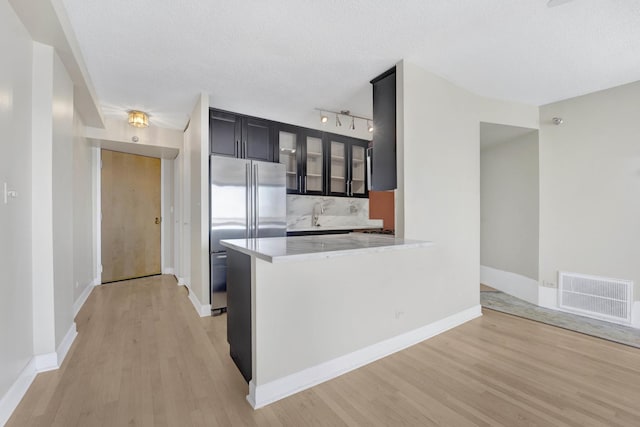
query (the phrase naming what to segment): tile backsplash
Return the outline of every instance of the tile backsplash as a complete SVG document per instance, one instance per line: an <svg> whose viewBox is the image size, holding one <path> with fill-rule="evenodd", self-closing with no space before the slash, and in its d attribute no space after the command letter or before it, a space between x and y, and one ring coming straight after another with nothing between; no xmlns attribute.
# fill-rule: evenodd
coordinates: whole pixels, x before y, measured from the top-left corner
<svg viewBox="0 0 640 427"><path fill-rule="evenodd" d="M306 228L311 226L313 215L319 215L336 218L338 217L343 218L343 223L356 225L359 224L367 224L369 221L369 200L365 198L356 198L313 196L287 195L287 229Z"/></svg>

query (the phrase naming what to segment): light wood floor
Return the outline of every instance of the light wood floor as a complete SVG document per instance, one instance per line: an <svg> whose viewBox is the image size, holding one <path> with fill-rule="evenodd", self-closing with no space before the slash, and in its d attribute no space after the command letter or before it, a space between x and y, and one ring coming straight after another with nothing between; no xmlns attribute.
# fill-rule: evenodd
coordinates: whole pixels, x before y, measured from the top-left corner
<svg viewBox="0 0 640 427"><path fill-rule="evenodd" d="M246 401L247 387L228 355L224 317L198 318L183 288L177 287L171 275L101 286L95 289L76 319L79 334L60 370L39 374L7 426L192 426L305 426L309 425L392 426L515 426L526 425L549 426L640 426L640 350L487 310L481 318L357 370L254 412Z"/></svg>

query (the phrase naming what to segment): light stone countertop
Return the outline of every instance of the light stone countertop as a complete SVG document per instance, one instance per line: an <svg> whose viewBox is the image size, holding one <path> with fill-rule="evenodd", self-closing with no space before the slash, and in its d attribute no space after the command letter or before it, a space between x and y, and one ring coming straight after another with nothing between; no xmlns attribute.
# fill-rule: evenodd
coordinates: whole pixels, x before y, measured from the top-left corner
<svg viewBox="0 0 640 427"><path fill-rule="evenodd" d="M374 225L340 225L318 226L313 227L313 226L294 228L288 228L286 232L295 232L318 231L346 230L354 230L377 229L381 229L383 224L376 224Z"/></svg>
<svg viewBox="0 0 640 427"><path fill-rule="evenodd" d="M408 249L432 246L433 242L403 239L385 235L355 233L348 234L305 236L248 239L240 239L222 240L221 244L226 247L264 260L273 263L327 258L377 252Z"/></svg>

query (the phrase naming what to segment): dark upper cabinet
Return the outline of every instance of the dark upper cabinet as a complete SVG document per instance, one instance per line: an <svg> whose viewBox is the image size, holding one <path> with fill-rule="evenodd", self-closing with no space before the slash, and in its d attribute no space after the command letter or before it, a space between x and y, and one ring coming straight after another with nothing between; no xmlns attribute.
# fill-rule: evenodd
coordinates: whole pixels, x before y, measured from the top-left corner
<svg viewBox="0 0 640 427"><path fill-rule="evenodd" d="M212 154L241 158L265 161L273 161L274 125L271 121L210 109L210 150Z"/></svg>
<svg viewBox="0 0 640 427"><path fill-rule="evenodd" d="M368 141L357 139L335 134L326 134L326 150L328 154L328 167L327 171L328 179L328 189L327 194L334 196L368 197L366 165L366 153Z"/></svg>
<svg viewBox="0 0 640 427"><path fill-rule="evenodd" d="M276 159L281 163L286 165L287 193L295 194L323 195L326 187L325 179L326 175L325 150L323 132L285 124L277 124L276 129Z"/></svg>
<svg viewBox="0 0 640 427"><path fill-rule="evenodd" d="M396 71L394 67L371 81L373 88L373 119L374 125L372 149L372 157L370 167L371 190L392 190L397 188L396 157Z"/></svg>

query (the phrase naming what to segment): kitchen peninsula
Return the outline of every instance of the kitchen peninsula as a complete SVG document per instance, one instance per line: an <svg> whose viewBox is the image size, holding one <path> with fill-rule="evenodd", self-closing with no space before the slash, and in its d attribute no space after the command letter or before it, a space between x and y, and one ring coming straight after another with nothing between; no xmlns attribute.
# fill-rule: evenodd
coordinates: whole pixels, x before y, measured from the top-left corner
<svg viewBox="0 0 640 427"><path fill-rule="evenodd" d="M408 240L387 236L353 233L353 234L224 240L220 243L228 249L227 291L228 299L228 335L232 358L249 384L248 400L255 409L332 378L423 340L480 315L479 307L466 310L457 308L452 294L432 273L439 258L431 242Z"/></svg>

